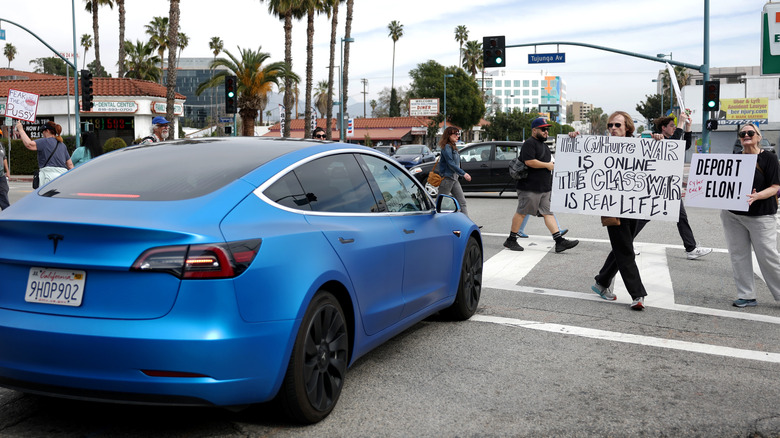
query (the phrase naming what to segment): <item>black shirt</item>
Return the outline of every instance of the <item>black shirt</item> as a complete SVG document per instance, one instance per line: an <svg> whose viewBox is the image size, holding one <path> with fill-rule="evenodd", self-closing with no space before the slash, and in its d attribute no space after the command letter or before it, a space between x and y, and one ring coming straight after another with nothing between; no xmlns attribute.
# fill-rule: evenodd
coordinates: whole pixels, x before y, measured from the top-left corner
<svg viewBox="0 0 780 438"><path fill-rule="evenodd" d="M545 168L536 168L528 166L528 178L518 180L516 186L517 190L541 193L552 191L552 172ZM553 159L551 152L547 145L533 136L523 143L519 156L523 162L535 159L542 162L549 162Z"/></svg>
<svg viewBox="0 0 780 438"><path fill-rule="evenodd" d="M754 169L754 175L752 188L759 192L775 184L780 184L780 167L777 156L770 152L763 151L758 154L757 159L756 169ZM748 211L736 211L730 210L733 214L752 216L773 215L777 212L778 204L776 196L770 196L769 198L755 201L751 204Z"/></svg>

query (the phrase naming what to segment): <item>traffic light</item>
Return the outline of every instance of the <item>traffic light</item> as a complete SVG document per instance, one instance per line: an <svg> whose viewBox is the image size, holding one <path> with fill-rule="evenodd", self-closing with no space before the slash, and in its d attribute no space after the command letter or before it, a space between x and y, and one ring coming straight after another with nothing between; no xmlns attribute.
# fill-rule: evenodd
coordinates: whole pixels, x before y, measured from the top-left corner
<svg viewBox="0 0 780 438"><path fill-rule="evenodd" d="M711 120L707 120L706 127L707 130L713 131L718 129L718 121L717 119L713 119Z"/></svg>
<svg viewBox="0 0 780 438"><path fill-rule="evenodd" d="M237 76L225 76L225 112L228 114L235 114L237 111Z"/></svg>
<svg viewBox="0 0 780 438"><path fill-rule="evenodd" d="M720 103L719 98L719 91L720 85L719 81L705 81L704 88L704 111L718 111Z"/></svg>
<svg viewBox="0 0 780 438"><path fill-rule="evenodd" d="M505 36L493 36L491 37L483 37L483 64L485 68L492 67L506 67L506 59Z"/></svg>
<svg viewBox="0 0 780 438"><path fill-rule="evenodd" d="M91 111L93 104L93 77L92 73L88 70L81 70L80 74L81 86L81 107L82 111Z"/></svg>

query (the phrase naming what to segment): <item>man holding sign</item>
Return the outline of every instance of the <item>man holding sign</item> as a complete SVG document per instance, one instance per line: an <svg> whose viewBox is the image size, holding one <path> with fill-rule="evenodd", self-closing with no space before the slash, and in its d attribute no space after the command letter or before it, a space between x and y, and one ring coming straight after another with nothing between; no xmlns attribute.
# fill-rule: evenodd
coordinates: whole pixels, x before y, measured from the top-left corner
<svg viewBox="0 0 780 438"><path fill-rule="evenodd" d="M753 307L757 305L753 271L752 254L754 252L765 281L775 300L780 302L780 255L777 249L777 227L774 216L778 208L777 194L780 187L780 166L776 155L762 150L759 145L762 137L759 129L756 125L750 123L741 127L738 133L743 149L743 154L757 155L756 165L753 169L752 188L747 196L741 196L741 204L747 203L747 210L721 210L721 217L733 270L733 274L737 289L737 298L732 304L737 307ZM729 194L729 185L721 184L711 190L712 195ZM708 166L714 172L718 172L721 166ZM722 174L727 171L723 165ZM749 191L743 189L742 194Z"/></svg>

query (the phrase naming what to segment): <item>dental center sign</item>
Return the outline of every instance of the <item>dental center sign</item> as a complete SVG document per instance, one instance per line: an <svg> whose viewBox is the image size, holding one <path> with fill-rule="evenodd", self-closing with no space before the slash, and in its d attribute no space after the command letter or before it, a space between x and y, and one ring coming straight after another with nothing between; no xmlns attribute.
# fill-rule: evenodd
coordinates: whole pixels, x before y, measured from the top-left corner
<svg viewBox="0 0 780 438"><path fill-rule="evenodd" d="M18 90L9 89L5 110L5 116L29 122L35 122L39 97L39 95Z"/></svg>
<svg viewBox="0 0 780 438"><path fill-rule="evenodd" d="M762 74L776 74L780 73L780 3L767 3L763 9L762 18L761 63Z"/></svg>

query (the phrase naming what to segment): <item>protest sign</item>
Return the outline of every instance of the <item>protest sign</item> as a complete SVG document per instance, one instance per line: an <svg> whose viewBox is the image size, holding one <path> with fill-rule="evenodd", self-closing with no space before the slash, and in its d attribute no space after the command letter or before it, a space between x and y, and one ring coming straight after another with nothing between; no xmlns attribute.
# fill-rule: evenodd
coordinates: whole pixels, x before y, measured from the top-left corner
<svg viewBox="0 0 780 438"><path fill-rule="evenodd" d="M644 138L601 136L578 136L572 139L566 135L558 135L557 140L551 207L552 211L616 217L659 220L675 222L679 221L679 212L682 195L682 177L684 165L685 142L680 140L656 140Z"/></svg>
<svg viewBox="0 0 780 438"><path fill-rule="evenodd" d="M35 122L39 95L18 90L9 89L5 111L6 116L30 122Z"/></svg>
<svg viewBox="0 0 780 438"><path fill-rule="evenodd" d="M757 154L693 154L688 179L685 200L685 206L744 211L749 209L747 194L751 193L757 158Z"/></svg>

